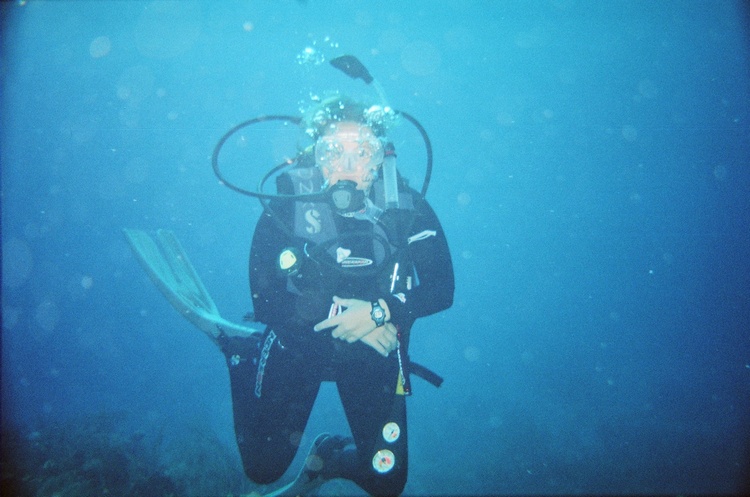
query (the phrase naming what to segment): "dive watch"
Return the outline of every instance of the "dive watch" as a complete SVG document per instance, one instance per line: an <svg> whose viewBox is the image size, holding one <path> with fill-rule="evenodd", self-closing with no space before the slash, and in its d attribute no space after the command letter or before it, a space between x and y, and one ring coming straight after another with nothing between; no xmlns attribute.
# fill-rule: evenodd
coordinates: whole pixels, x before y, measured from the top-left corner
<svg viewBox="0 0 750 497"><path fill-rule="evenodd" d="M375 323L376 327L380 327L384 325L386 320L386 315L385 311L377 300L371 303L372 309L370 314L372 319Z"/></svg>

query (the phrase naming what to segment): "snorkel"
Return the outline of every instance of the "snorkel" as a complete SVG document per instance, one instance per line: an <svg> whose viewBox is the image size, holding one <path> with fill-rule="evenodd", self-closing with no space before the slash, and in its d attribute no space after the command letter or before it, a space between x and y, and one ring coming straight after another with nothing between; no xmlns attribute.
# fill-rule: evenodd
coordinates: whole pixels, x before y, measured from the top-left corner
<svg viewBox="0 0 750 497"><path fill-rule="evenodd" d="M220 157L222 149L231 137L240 131L262 122L277 121L299 125L303 124L303 118L287 115L264 115L245 121L229 129L218 141L214 148L212 156L212 165L214 173L222 184L238 193L258 199L264 208L268 208L268 201L275 200L310 201L314 202L327 201L330 194L324 191L300 194L288 194L268 193L264 191L265 184L269 179L285 170L295 167L297 160L286 160L271 168L261 179L255 191L242 188L225 177L220 167ZM356 57L348 55L330 60L331 65L354 79L361 79L368 85L372 85L383 104L382 106L373 106L368 109L365 121L375 121L382 118L382 113L389 113L403 117L415 127L422 137L425 147L427 159L425 174L420 194L424 197L428 189L432 171L433 156L431 143L426 131L418 121L406 112L392 109L387 105L383 88ZM398 177L395 152L392 147L386 147L382 167L387 209L398 208Z"/></svg>

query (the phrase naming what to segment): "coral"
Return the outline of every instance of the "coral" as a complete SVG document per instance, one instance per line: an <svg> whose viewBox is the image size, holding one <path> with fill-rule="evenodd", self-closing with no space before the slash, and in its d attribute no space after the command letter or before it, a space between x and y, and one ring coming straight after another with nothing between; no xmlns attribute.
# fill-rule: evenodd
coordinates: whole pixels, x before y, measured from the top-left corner
<svg viewBox="0 0 750 497"><path fill-rule="evenodd" d="M2 432L2 495L25 496L85 497L92 496L124 497L128 496L169 497L203 495L226 495L231 491L239 493L248 490L249 483L239 469L232 467L227 451L205 427L186 430L172 427L173 435L167 436L168 429L166 425L154 429L129 432L125 428L128 424L123 414L103 413L61 422L49 422L32 430L4 426Z"/></svg>

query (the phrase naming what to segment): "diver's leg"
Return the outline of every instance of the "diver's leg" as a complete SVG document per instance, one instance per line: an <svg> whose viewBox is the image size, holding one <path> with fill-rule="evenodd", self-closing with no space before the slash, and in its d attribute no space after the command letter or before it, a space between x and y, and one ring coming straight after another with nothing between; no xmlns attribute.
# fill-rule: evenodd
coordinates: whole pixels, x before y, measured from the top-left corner
<svg viewBox="0 0 750 497"><path fill-rule="evenodd" d="M351 438L330 435L326 433L322 433L315 439L303 466L298 475L292 482L262 497L302 497L312 495L315 490L330 479L343 477L338 466L341 454L345 447L353 443Z"/></svg>
<svg viewBox="0 0 750 497"><path fill-rule="evenodd" d="M396 358L383 358L375 353L367 354L367 360L358 363L357 375L343 373L336 381L342 402L356 445L356 454L353 450L348 456L348 463L342 464L342 476L352 480L371 495L399 495L403 490L406 483L408 468L408 453L405 396L395 393L400 372Z"/></svg>
<svg viewBox="0 0 750 497"><path fill-rule="evenodd" d="M314 365L302 361L302 355L282 346L273 331L267 331L262 340L251 343L245 338L219 339L229 367L236 437L245 472L252 481L261 484L267 484L278 480L290 465L295 455L321 383L314 373Z"/></svg>

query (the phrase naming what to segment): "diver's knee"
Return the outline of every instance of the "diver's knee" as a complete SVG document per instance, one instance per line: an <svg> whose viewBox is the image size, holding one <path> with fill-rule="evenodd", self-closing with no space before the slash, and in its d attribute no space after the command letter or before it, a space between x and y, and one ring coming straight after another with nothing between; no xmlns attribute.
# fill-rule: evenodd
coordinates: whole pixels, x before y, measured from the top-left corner
<svg viewBox="0 0 750 497"><path fill-rule="evenodd" d="M238 441L238 446L245 474L252 481L258 484L267 484L272 483L282 477L288 464L284 464L278 455L266 453L262 448Z"/></svg>
<svg viewBox="0 0 750 497"><path fill-rule="evenodd" d="M400 471L390 475L379 475L368 479L361 487L370 494L377 497L389 497L398 496L403 493L407 479L407 475L406 471Z"/></svg>
<svg viewBox="0 0 750 497"><path fill-rule="evenodd" d="M256 484L265 485L273 483L280 479L284 473L283 469L279 469L278 465L267 464L257 460L251 462L243 461L244 470L247 477Z"/></svg>

